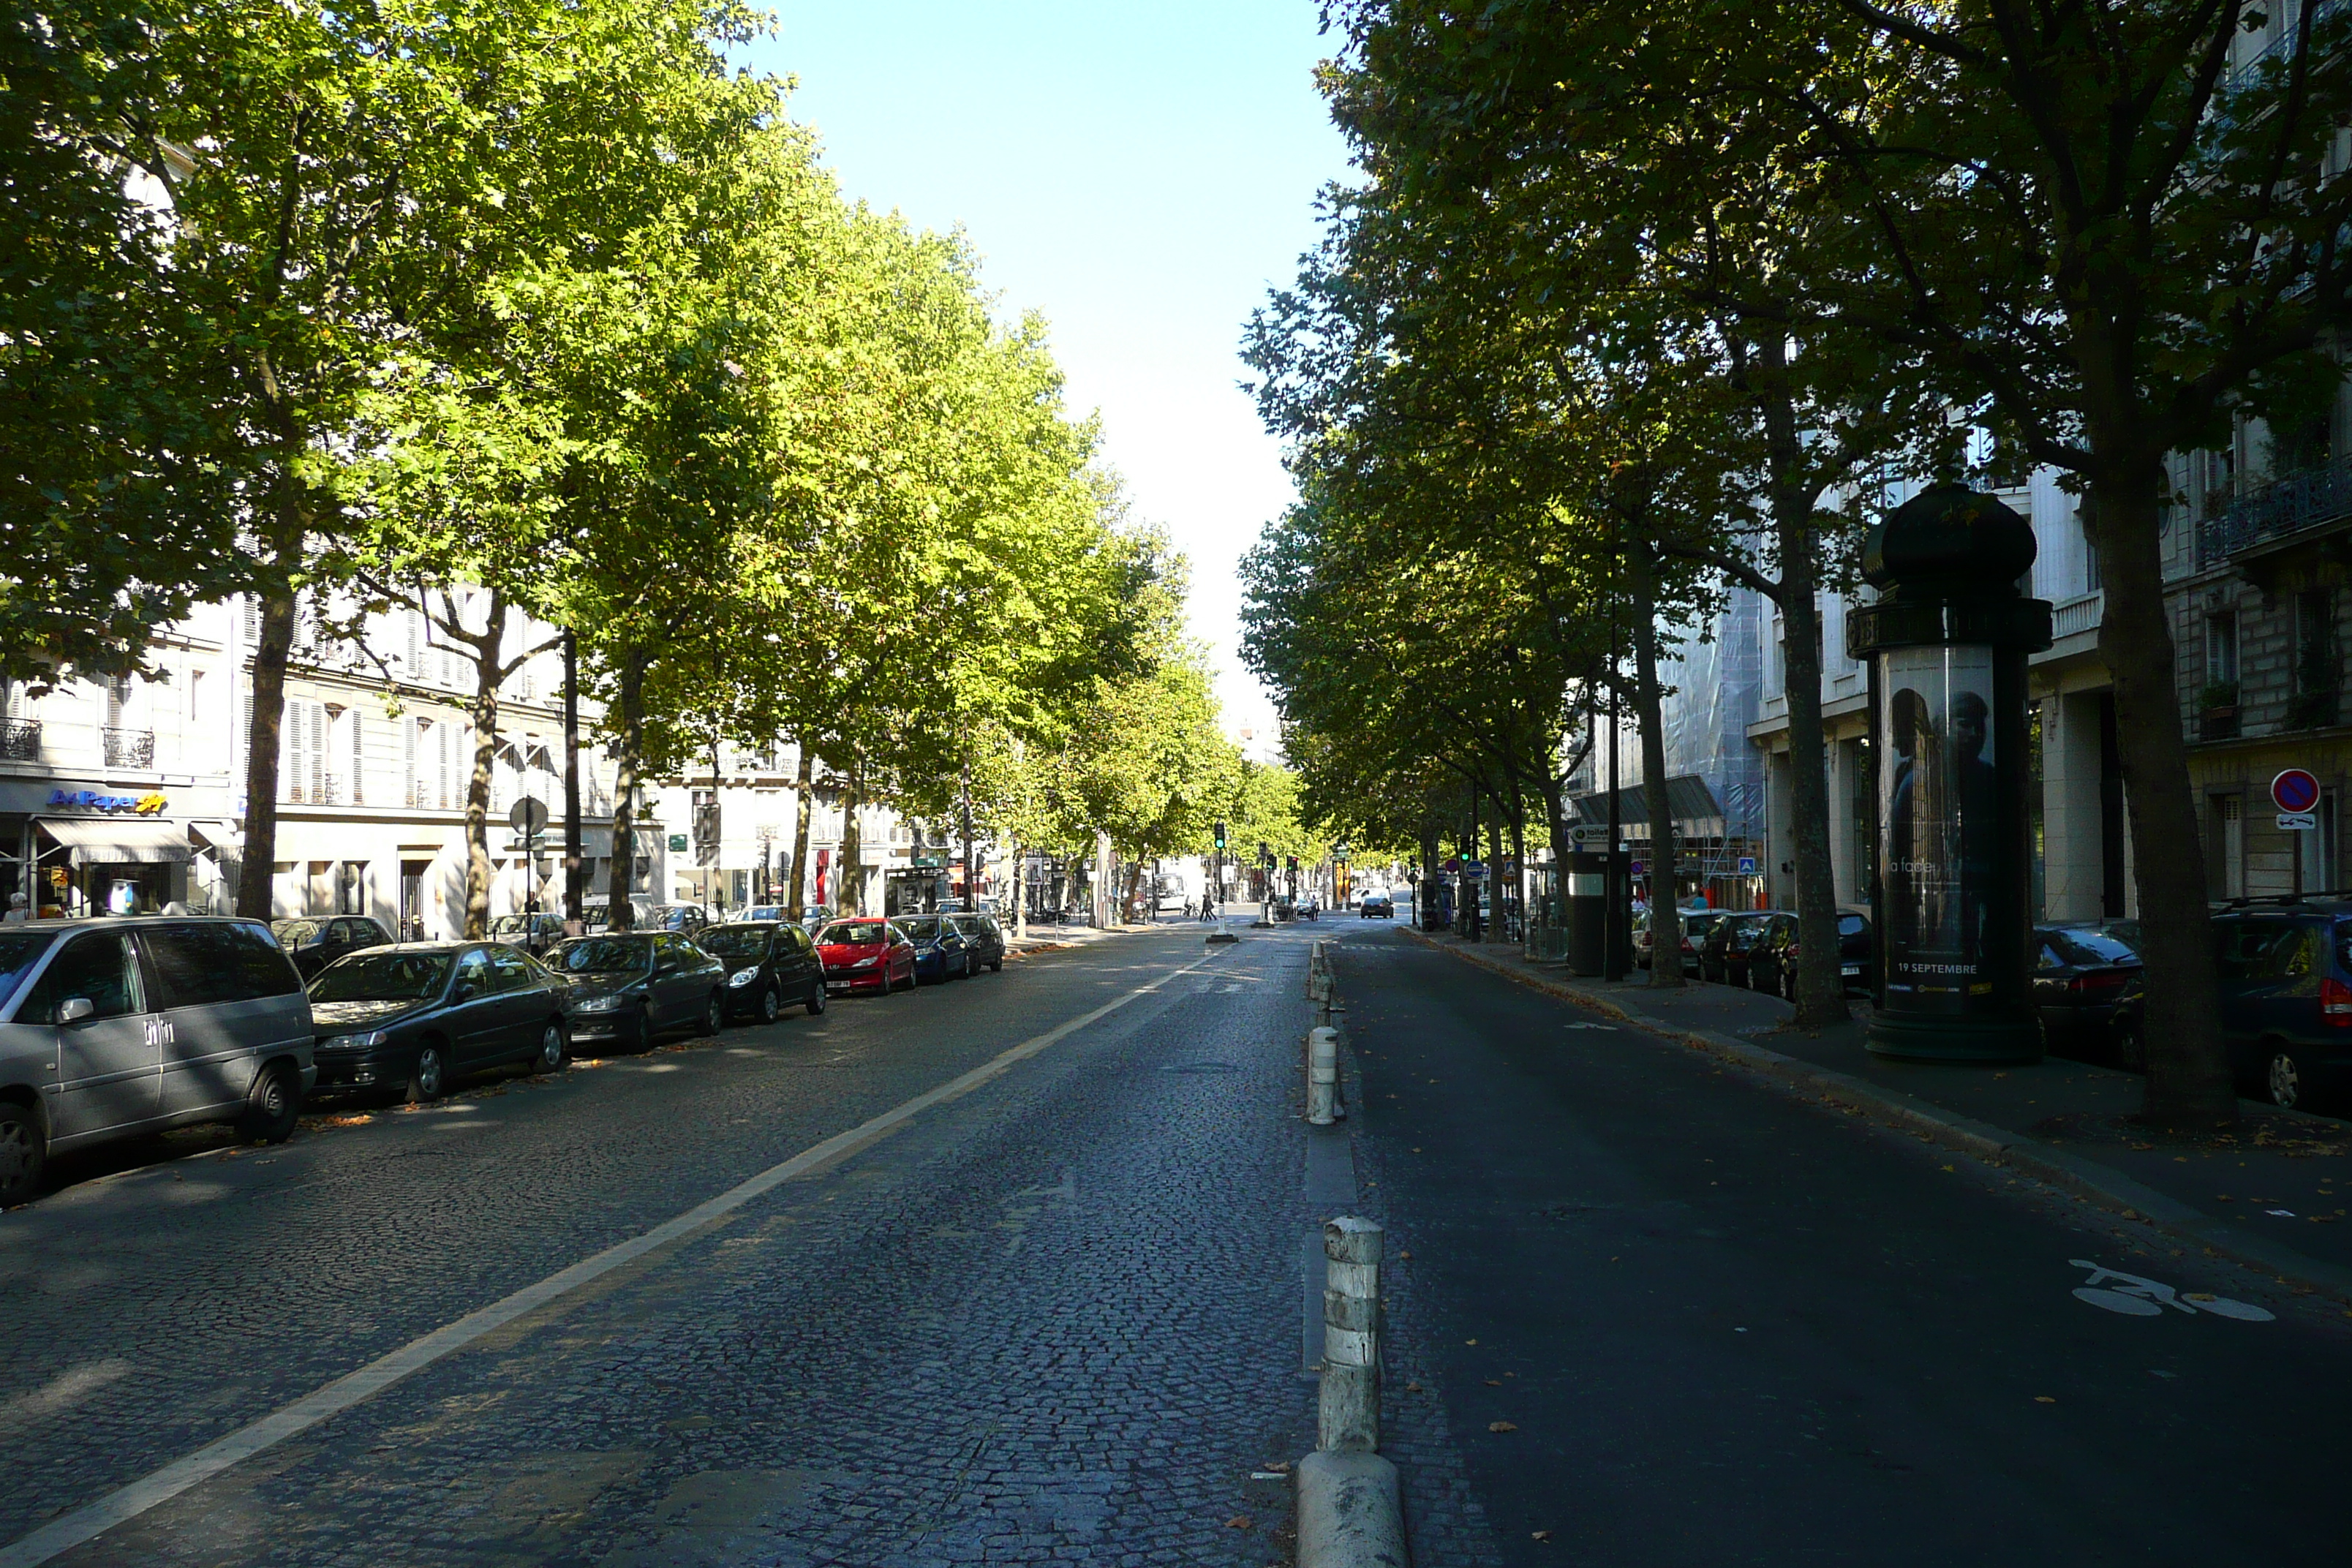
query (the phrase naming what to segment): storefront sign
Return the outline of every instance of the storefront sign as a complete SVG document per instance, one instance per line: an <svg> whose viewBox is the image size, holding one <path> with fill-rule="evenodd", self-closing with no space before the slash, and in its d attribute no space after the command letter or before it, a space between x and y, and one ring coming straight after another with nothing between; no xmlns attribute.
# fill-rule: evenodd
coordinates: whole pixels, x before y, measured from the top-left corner
<svg viewBox="0 0 2352 1568"><path fill-rule="evenodd" d="M160 815L168 808L168 798L158 792L135 796L110 795L95 791L68 791L54 790L47 802L48 808L74 808L112 813L128 813L145 816Z"/></svg>

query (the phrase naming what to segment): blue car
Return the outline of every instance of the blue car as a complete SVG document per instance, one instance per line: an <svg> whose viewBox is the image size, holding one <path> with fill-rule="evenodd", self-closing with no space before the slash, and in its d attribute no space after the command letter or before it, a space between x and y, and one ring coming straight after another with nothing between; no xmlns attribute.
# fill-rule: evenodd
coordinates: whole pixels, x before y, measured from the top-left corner
<svg viewBox="0 0 2352 1568"><path fill-rule="evenodd" d="M916 982L942 982L951 977L969 977L977 967L975 948L955 921L938 914L897 917L890 922L914 945Z"/></svg>
<svg viewBox="0 0 2352 1568"><path fill-rule="evenodd" d="M2229 908L2212 917L2221 1029L2238 1079L2283 1108L2321 1110L2339 1102L2352 1084L2352 901L2315 900Z"/></svg>

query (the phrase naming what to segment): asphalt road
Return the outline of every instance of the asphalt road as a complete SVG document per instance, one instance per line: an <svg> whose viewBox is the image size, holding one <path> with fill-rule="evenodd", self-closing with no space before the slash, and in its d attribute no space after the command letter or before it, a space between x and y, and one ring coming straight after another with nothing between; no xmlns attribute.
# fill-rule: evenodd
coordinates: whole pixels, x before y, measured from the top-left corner
<svg viewBox="0 0 2352 1568"><path fill-rule="evenodd" d="M2347 1560L2352 1317L2027 1183L1748 1079L1711 1060L1409 943L1400 932L1345 927L1338 964L1360 1079L1353 1131L1367 1208L1389 1228L1388 1449L1403 1469L1416 1563L1790 1564L2340 1564ZM2173 1287L2185 1310L2126 1292L2082 1300L2091 1274L2076 1259ZM2262 1308L2268 1322L2220 1316L2197 1293Z"/></svg>
<svg viewBox="0 0 2352 1568"><path fill-rule="evenodd" d="M441 1106L307 1129L289 1145L97 1172L0 1222L0 1563L31 1560L26 1532L72 1527L95 1501L128 1499L120 1523L54 1558L70 1563L851 1563L1047 1561L1259 1564L1285 1558L1286 1485L1251 1477L1312 1445L1311 1384L1299 1374L1302 1131L1295 1117L1305 939L1284 933L1204 953L1198 927L1179 927L1010 963L1004 972L652 1054L471 1089ZM220 1441L254 1449L174 1492L173 1466ZM401 1355L408 1374L382 1387L335 1381ZM1034 1051L942 1098L932 1093L1024 1045ZM509 1321L467 1320L507 1300Z"/></svg>

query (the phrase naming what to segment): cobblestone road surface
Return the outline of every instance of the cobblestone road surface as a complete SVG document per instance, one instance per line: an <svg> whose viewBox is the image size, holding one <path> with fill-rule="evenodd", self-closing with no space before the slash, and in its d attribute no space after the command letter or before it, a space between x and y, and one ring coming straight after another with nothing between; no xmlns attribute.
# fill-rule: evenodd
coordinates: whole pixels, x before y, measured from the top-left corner
<svg viewBox="0 0 2352 1568"><path fill-rule="evenodd" d="M560 1300L58 1559L72 1563L921 1563L972 1562L1262 1564L1286 1559L1286 1487L1251 1475L1312 1445L1312 1384L1300 1374L1303 1131L1296 1119L1306 934L1254 936L827 1168L778 1185L713 1225ZM1190 926L1035 958L998 974L727 1034L715 1043L474 1089L440 1107L310 1131L280 1150L192 1159L88 1181L0 1218L0 1539L13 1539L444 1324L627 1237L1070 1019L1203 958Z"/></svg>

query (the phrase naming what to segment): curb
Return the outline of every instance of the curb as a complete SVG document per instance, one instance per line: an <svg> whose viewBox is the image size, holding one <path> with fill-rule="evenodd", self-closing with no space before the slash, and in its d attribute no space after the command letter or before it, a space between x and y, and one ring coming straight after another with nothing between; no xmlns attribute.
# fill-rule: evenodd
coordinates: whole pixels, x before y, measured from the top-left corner
<svg viewBox="0 0 2352 1568"><path fill-rule="evenodd" d="M1392 1463L1374 1454L1315 1451L1296 1466L1297 1568L1407 1568L1408 1557L1402 1526L1398 1474Z"/></svg>
<svg viewBox="0 0 2352 1568"><path fill-rule="evenodd" d="M1799 1096L1853 1111L1874 1113L1934 1143L1994 1164L2015 1169L2099 1206L2296 1285L2352 1303L2352 1270L2252 1235L2098 1163L2013 1131L1935 1107L1923 1100L1716 1031L1687 1028L1518 969L1465 948L1443 947L1414 928L1400 927L1409 938L1432 951L1445 952L1525 986L1749 1068Z"/></svg>

